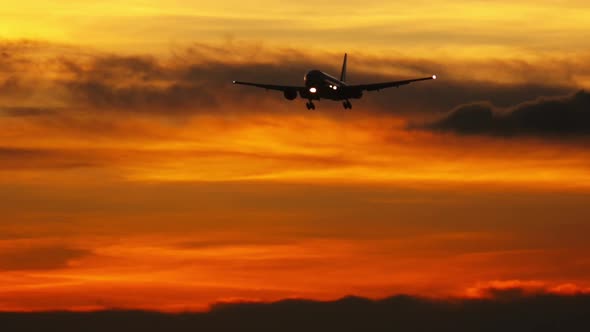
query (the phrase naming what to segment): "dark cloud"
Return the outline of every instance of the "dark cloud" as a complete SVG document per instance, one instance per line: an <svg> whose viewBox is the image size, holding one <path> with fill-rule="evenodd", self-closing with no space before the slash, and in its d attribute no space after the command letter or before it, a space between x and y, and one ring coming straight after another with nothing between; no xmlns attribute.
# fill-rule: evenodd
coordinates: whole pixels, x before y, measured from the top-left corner
<svg viewBox="0 0 590 332"><path fill-rule="evenodd" d="M33 270L42 270L57 269L67 267L70 261L90 255L90 251L78 249L55 246L47 247L25 248L18 248L0 249L0 271Z"/></svg>
<svg viewBox="0 0 590 332"><path fill-rule="evenodd" d="M0 170L19 170L42 169L66 169L86 167L94 167L103 165L99 157L94 157L95 151L86 151L72 150L72 151L56 149L36 149L5 147L0 147Z"/></svg>
<svg viewBox="0 0 590 332"><path fill-rule="evenodd" d="M504 136L508 137L526 135L544 137L556 137L585 136L590 135L590 94L584 91L580 91L567 97L547 98L542 98L535 101L522 103L518 105L504 110L495 108L491 103L477 103L464 105L455 109L442 118L423 127L433 130L454 132L460 134L478 134Z"/></svg>
<svg viewBox="0 0 590 332"><path fill-rule="evenodd" d="M447 78L441 78L436 81L402 87L398 89L393 89L388 92L367 93L364 97L367 103L374 105L377 110L388 113L400 114L433 112L442 113L454 108L458 105L469 103L473 101L486 100L500 107L506 107L543 96L560 96L572 92L571 88L559 85L545 85L529 83L521 83L512 85L498 84L490 82L475 82L455 80Z"/></svg>
<svg viewBox="0 0 590 332"><path fill-rule="evenodd" d="M0 81L0 97L8 97L14 99L25 99L30 97L34 92L35 88L22 81L22 80L14 76L10 76Z"/></svg>
<svg viewBox="0 0 590 332"><path fill-rule="evenodd" d="M274 95L278 101L282 98L282 94L264 94L263 90L245 90L230 84L237 78L255 81L273 82L300 85L305 71L302 64L295 65L300 67L296 75L290 75L289 70L273 64L256 64L240 65L219 62L208 58L202 59L186 58L176 59L170 63L160 62L150 57L109 55L92 59L86 66L78 65L68 62L68 68L72 68L73 78L59 82L73 99L72 104L87 106L93 109L113 109L120 111L157 113L164 115L175 115L208 111L213 108L220 110L222 104L229 105L255 105L256 101ZM256 107L240 109L240 113L258 111ZM292 70L293 66L286 66ZM294 80L289 78L299 78Z"/></svg>
<svg viewBox="0 0 590 332"><path fill-rule="evenodd" d="M171 115L182 113L196 113L222 105L244 106L240 112L256 112L261 100L283 101L282 94L253 88L232 86L230 82L236 79L266 83L301 85L303 75L309 70L317 67L336 75L339 69L333 68L333 63L322 63L304 57L299 59L279 59L272 63L243 63L237 64L206 59L186 59L166 64L149 57L122 57L113 55L94 59L86 69L77 70L75 77L62 83L74 98L74 103L101 109L115 109L125 111L149 111ZM499 105L509 105L540 96L565 94L569 89L559 84L549 85L522 83L507 86L486 82L478 82L453 75L450 68L439 81L422 83L375 93L367 93L362 102L374 111L405 113L420 111L441 111L469 101L487 99ZM350 65L352 83L376 82L430 75L430 71L424 71L420 63L411 63L407 60L402 63L405 69L415 73L393 76L372 74L361 68L355 69ZM326 108L340 104L329 102Z"/></svg>
<svg viewBox="0 0 590 332"><path fill-rule="evenodd" d="M85 81L81 82L68 82L66 86L76 101L98 109L113 109L123 111L133 111L154 112L171 115L175 114L196 112L205 107L210 108L217 104L217 98L208 90L197 84L174 83L170 86L160 87L145 85L133 85L118 87L110 85L100 81Z"/></svg>
<svg viewBox="0 0 590 332"><path fill-rule="evenodd" d="M124 74L138 77L145 81L166 78L166 69L161 66L155 58L148 56L106 56L96 58L91 68L89 69L87 74L98 78L107 79L118 79Z"/></svg>
<svg viewBox="0 0 590 332"><path fill-rule="evenodd" d="M20 331L56 330L65 331L263 331L464 331L585 331L590 328L590 296L584 295L572 296L539 295L527 297L518 297L507 300L466 300L444 301L428 300L406 296L398 296L376 301L355 297L348 297L334 302L318 302L303 300L287 300L274 303L247 303L215 306L211 312L172 314L132 311L29 313L0 313L0 320L7 326L18 326Z"/></svg>
<svg viewBox="0 0 590 332"><path fill-rule="evenodd" d="M41 116L55 114L57 110L48 108L30 107L0 107L0 116L15 117Z"/></svg>
<svg viewBox="0 0 590 332"><path fill-rule="evenodd" d="M277 112L266 103L270 101L285 102L281 93L231 85L234 79L301 86L303 75L310 69L319 68L337 76L342 55L338 54L307 55L296 50L264 50L241 48L239 52L229 47L201 44L177 51L166 57L135 55L102 54L51 45L28 43L0 44L0 50L6 54L1 59L4 75L0 75L0 105L7 107L20 107L19 101L37 102L39 108L45 108L47 101L72 109L90 111L113 110L119 112L146 113L170 116L209 112ZM576 79L570 71L575 64L581 73L587 71L579 59L556 61L549 63L528 63L524 61L450 62L394 56L385 58L359 54L349 57L349 78L352 83L375 82L438 74L440 79L434 82L424 82L380 92L370 93L358 105L365 110L409 114L416 111L439 112L476 100L487 100L502 108L542 96L562 95L576 86ZM323 110L340 109L339 103L321 102ZM496 77L485 73L496 74L500 78L496 84ZM478 76L470 75L476 70Z"/></svg>

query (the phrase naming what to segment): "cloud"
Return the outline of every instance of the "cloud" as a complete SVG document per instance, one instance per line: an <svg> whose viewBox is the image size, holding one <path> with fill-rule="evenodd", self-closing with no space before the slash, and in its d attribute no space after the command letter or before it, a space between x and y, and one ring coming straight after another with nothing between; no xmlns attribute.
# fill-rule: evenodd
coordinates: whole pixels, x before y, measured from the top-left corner
<svg viewBox="0 0 590 332"><path fill-rule="evenodd" d="M0 81L0 97L9 97L15 99L19 99L28 98L34 93L35 89L33 86L27 85L27 83L22 82L22 80L17 78L14 76L10 76ZM8 107L10 108L10 104Z"/></svg>
<svg viewBox="0 0 590 332"><path fill-rule="evenodd" d="M0 116L13 117L19 117L38 116L56 114L56 109L45 108L33 107L0 107Z"/></svg>
<svg viewBox="0 0 590 332"><path fill-rule="evenodd" d="M5 147L0 146L0 170L16 170L39 169L70 169L74 168L99 166L105 163L98 157L93 156L94 152L88 152L76 150L68 151L69 150L51 149L21 148Z"/></svg>
<svg viewBox="0 0 590 332"><path fill-rule="evenodd" d="M583 294L590 295L590 288L581 287L575 284L569 283L554 285L550 285L543 281L531 280L496 280L477 284L476 286L468 288L465 295L469 298L504 300L513 300L532 296L549 295L576 295Z"/></svg>
<svg viewBox="0 0 590 332"><path fill-rule="evenodd" d="M98 109L112 109L124 111L128 111L157 112L161 114L167 114L192 113L204 107L209 108L216 105L217 98L199 84L192 84L174 83L168 86L164 87L133 85L118 87L112 86L99 81L84 81L82 82L68 82L66 86L76 101Z"/></svg>
<svg viewBox="0 0 590 332"><path fill-rule="evenodd" d="M213 108L217 110L239 109L240 113L264 112L261 101L271 101L284 102L282 94L245 87L231 86L230 81L237 79L256 82L294 85L303 85L301 78L311 68L319 68L336 76L340 59L339 55L314 58L302 55L298 58L279 52L249 61L236 60L223 55L223 49L212 49L201 45L194 51L188 51L171 60L158 59L148 56L129 56L111 55L92 58L85 64L79 65L72 78L61 83L72 97L74 105L85 105L95 109L112 109L135 112L150 112L169 115L208 112ZM473 100L489 99L499 105L509 105L540 96L564 94L571 89L564 80L544 78L540 82L556 82L551 84L539 84L533 75L529 81L522 81L506 84L467 77L455 71L456 64L447 65L423 59L396 58L390 59L369 57L357 59L357 68L351 60L349 77L353 83L381 82L410 77L427 76L436 71L442 79L403 87L403 91L395 89L380 93L368 93L363 101L370 111L407 114L411 112L442 111ZM502 63L490 63L485 71L505 71L505 77L523 72L521 68ZM531 72L544 71L542 64ZM318 58L335 60L331 62L325 60L318 62ZM370 66L371 60L380 65ZM274 110L266 109L276 114Z"/></svg>
<svg viewBox="0 0 590 332"><path fill-rule="evenodd" d="M71 261L91 254L91 252L86 250L57 246L49 246L47 247L23 248L11 248L0 250L0 271L42 270L58 269L67 267Z"/></svg>
<svg viewBox="0 0 590 332"><path fill-rule="evenodd" d="M38 330L41 326L45 329L68 331L80 330L93 331L124 331L130 326L139 331L177 331L200 330L233 331L387 331L395 330L430 331L523 331L586 330L590 327L587 318L590 314L590 296L585 295L571 296L539 295L540 296L520 297L504 301L488 300L456 300L450 301L430 300L408 296L397 296L380 300L372 300L356 297L347 297L336 301L320 302L305 300L286 300L273 303L251 303L215 305L210 312L172 314L132 311L19 313L0 313L0 319L9 326L18 326L24 330Z"/></svg>
<svg viewBox="0 0 590 332"><path fill-rule="evenodd" d="M440 119L422 127L436 131L453 132L466 135L473 134L513 137L518 136L559 137L582 136L590 135L590 94L584 91L580 91L570 96L553 98L541 98L534 101L522 103L504 110L495 108L490 102L468 104L458 107Z"/></svg>
<svg viewBox="0 0 590 332"><path fill-rule="evenodd" d="M242 113L277 112L268 102L284 102L282 94L245 87L232 86L231 81L236 79L279 84L300 85L305 72L315 67L337 75L342 55L329 53L312 55L293 49L263 49L250 45L240 45L238 53L235 45L195 44L190 47L173 51L167 56L106 54L94 51L49 44L25 42L0 43L0 48L5 54L0 64L5 69L0 76L0 106L11 108L18 107L50 108L54 105L79 111L101 112L107 110L119 112L155 114L171 117L202 113L213 114L227 112ZM383 57L366 54L352 54L349 61L349 77L352 83L367 83L438 74L440 79L435 82L424 82L378 93L368 93L362 102L366 110L408 115L412 112L439 112L476 100L488 100L503 107L541 96L562 95L574 87L579 87L577 76L571 74L571 67L576 66L578 72L584 73L590 70L584 66L584 57L568 59L555 59L551 62L448 59L444 61L398 55ZM339 104L325 102L324 109L339 108Z"/></svg>

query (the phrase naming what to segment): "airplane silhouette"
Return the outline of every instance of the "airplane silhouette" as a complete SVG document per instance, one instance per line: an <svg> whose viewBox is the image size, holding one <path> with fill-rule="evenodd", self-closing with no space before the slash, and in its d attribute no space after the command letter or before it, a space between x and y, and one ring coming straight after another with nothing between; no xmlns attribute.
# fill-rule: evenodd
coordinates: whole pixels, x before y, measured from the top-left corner
<svg viewBox="0 0 590 332"><path fill-rule="evenodd" d="M310 70L304 77L305 86L301 87L297 86L290 86L265 84L237 81L233 81L233 84L238 84L252 86L272 90L282 91L286 99L293 100L297 98L297 95L304 99L308 99L306 105L308 109L316 109L313 100L327 99L338 101L343 101L343 107L346 109L351 109L352 105L349 99L359 99L363 96L363 91L378 91L385 88L396 87L409 84L413 82L436 79L436 74L428 77L414 79L367 84L355 85L346 84L347 58L345 53L340 78L339 80L319 70Z"/></svg>

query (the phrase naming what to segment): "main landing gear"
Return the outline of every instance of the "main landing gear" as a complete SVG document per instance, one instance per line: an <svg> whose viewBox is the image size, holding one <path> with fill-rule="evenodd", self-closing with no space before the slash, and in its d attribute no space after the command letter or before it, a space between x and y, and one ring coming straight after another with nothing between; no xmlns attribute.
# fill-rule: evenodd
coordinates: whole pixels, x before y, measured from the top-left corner
<svg viewBox="0 0 590 332"><path fill-rule="evenodd" d="M352 105L349 100L345 100L344 102L343 100L343 104L342 102L344 108L347 109L351 109L352 107Z"/></svg>
<svg viewBox="0 0 590 332"><path fill-rule="evenodd" d="M308 110L315 110L315 104L311 101L310 101L306 103L306 106Z"/></svg>

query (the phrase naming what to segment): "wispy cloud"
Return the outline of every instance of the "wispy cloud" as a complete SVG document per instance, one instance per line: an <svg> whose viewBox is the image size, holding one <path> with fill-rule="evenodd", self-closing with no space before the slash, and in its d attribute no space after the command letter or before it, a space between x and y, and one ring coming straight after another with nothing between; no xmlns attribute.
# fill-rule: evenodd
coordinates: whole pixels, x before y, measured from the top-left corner
<svg viewBox="0 0 590 332"><path fill-rule="evenodd" d="M62 269L67 267L71 261L82 258L91 254L91 252L86 250L67 247L56 246L42 247L20 247L6 248L3 245L0 254L0 271L26 271L31 270L42 271Z"/></svg>

